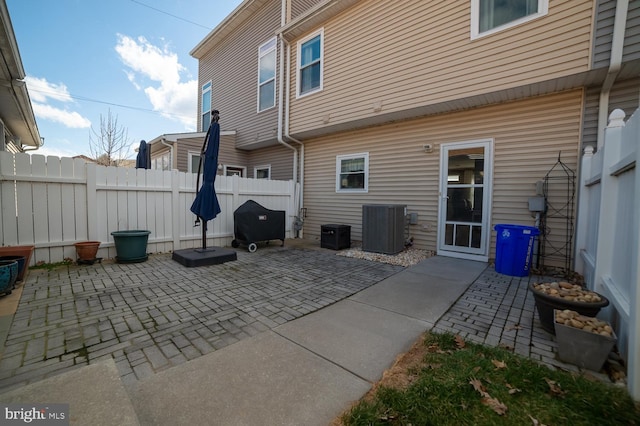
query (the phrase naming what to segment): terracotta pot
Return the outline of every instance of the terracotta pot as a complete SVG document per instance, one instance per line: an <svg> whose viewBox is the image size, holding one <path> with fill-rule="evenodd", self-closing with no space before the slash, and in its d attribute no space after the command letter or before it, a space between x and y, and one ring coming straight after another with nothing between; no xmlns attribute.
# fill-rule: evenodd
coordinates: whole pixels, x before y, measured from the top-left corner
<svg viewBox="0 0 640 426"><path fill-rule="evenodd" d="M83 261L91 261L96 259L97 252L99 247L101 243L98 241L89 241L76 243L74 245L76 249L78 260Z"/></svg>
<svg viewBox="0 0 640 426"><path fill-rule="evenodd" d="M21 281L25 279L30 263L31 256L35 246L31 245L24 245L20 246L8 246L0 247L0 256L15 256L24 257L25 259L24 265L18 273L17 281Z"/></svg>

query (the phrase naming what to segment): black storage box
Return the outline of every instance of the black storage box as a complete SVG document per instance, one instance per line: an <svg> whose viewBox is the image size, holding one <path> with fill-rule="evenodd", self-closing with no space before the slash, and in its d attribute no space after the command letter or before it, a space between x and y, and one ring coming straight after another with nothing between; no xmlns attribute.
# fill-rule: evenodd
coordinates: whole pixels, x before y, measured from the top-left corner
<svg viewBox="0 0 640 426"><path fill-rule="evenodd" d="M327 224L321 226L321 247L336 250L347 248L350 248L350 231L351 227L347 225Z"/></svg>
<svg viewBox="0 0 640 426"><path fill-rule="evenodd" d="M239 244L244 244L248 246L250 252L254 252L257 248L255 243L259 242L280 239L284 246L285 234L285 211L271 210L266 208L252 200L249 200L236 209L234 213L234 234L235 238L232 242L232 247L238 247Z"/></svg>

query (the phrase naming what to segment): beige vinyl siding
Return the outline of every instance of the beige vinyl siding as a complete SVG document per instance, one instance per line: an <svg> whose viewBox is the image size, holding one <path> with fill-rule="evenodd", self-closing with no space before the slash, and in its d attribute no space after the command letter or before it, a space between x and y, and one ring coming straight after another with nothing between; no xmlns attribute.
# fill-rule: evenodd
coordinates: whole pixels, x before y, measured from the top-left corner
<svg viewBox="0 0 640 426"><path fill-rule="evenodd" d="M229 164L236 165L238 164L245 165L247 160L247 152L235 149L235 136L231 135L222 135L220 139L220 145L218 157L219 164ZM200 155L204 138L185 138L178 140L176 144L177 148L177 166L179 171L188 172L188 155L190 151Z"/></svg>
<svg viewBox="0 0 640 426"><path fill-rule="evenodd" d="M293 151L281 145L278 145L248 152L248 168L247 172L249 177L254 177L254 167L269 165L271 166L271 180L289 180L293 178Z"/></svg>
<svg viewBox="0 0 640 426"><path fill-rule="evenodd" d="M291 20L295 19L302 14L308 10L312 7L321 2L323 0L291 0Z"/></svg>
<svg viewBox="0 0 640 426"><path fill-rule="evenodd" d="M331 223L351 225L352 240L361 241L361 210L363 204L406 204L409 212L418 213L419 224L410 227L416 247L435 250L437 246L437 232L440 155L440 145L444 143L489 139L494 138L494 169L492 226L498 223L534 224L534 219L528 210L528 197L535 195L535 185L554 165L561 150L563 161L575 170L580 136L581 114L583 98L582 89L460 112L433 116L305 141L305 180L304 207L308 208L304 227L305 237L319 239L321 225ZM369 193L335 193L336 155L369 152ZM425 153L422 145L431 143L434 147L433 153ZM495 252L495 232L492 230L491 257ZM556 231L551 237L563 239Z"/></svg>
<svg viewBox="0 0 640 426"><path fill-rule="evenodd" d="M548 16L475 40L470 39L470 2L368 1L361 2L324 25L324 91L295 100L296 74L292 72L291 134L295 135L321 127L372 117L377 114L391 113L547 80L588 70L589 65L592 23L592 1L551 2ZM292 41L292 65L294 72L296 64L296 41Z"/></svg>
<svg viewBox="0 0 640 426"><path fill-rule="evenodd" d="M220 122L223 130L237 130L237 147L246 147L259 142L268 141L275 143L275 129L277 125L277 107L257 113L257 83L258 47L275 36L275 31L280 25L280 1L272 1L249 18L223 41L202 57L199 62L199 91L205 82L212 80L212 108L220 110ZM198 126L201 127L201 92L198 94ZM280 89L277 85L279 75L276 75L276 90ZM276 93L276 104L278 98Z"/></svg>
<svg viewBox="0 0 640 426"><path fill-rule="evenodd" d="M625 36L625 41L623 51L623 61L628 61L640 59L640 1L634 0L635 1L630 1Z"/></svg>

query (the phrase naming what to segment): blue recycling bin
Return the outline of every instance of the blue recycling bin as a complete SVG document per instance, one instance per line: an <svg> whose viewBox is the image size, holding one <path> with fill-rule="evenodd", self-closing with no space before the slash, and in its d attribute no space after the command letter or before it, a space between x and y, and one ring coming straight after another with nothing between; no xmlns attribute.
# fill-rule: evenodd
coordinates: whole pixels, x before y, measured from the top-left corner
<svg viewBox="0 0 640 426"><path fill-rule="evenodd" d="M539 236L539 231L536 227L508 224L497 224L494 228L497 232L495 267L496 272L511 276L521 277L529 275L534 249L536 236Z"/></svg>

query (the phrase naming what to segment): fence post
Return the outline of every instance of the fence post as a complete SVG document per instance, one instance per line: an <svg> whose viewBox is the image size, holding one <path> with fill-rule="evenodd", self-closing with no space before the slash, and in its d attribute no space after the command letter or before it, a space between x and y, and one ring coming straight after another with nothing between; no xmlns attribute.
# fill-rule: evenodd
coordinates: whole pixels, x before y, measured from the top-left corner
<svg viewBox="0 0 640 426"><path fill-rule="evenodd" d="M632 239L632 259L636 259L635 264L632 264L630 278L631 282L630 301L630 314L628 351L628 389L631 395L636 401L640 401L640 336L637 335L640 333L640 262L637 261L640 257L640 135L635 132L629 132L634 134L635 152L635 184L634 193L630 196L634 196L633 221L631 225ZM640 121L640 110L639 108L631 119L636 120L635 128L640 127L637 123Z"/></svg>
<svg viewBox="0 0 640 426"><path fill-rule="evenodd" d="M574 270L584 276L584 263L581 252L583 251L586 244L586 238L588 229L588 225L591 214L589 210L591 191L586 185L587 180L592 174L592 162L594 151L594 147L589 145L585 147L581 163L578 197L576 232L574 263Z"/></svg>
<svg viewBox="0 0 640 426"><path fill-rule="evenodd" d="M181 238L180 234L181 230L180 223L180 184L180 179L178 170L174 169L171 172L171 185L172 193L171 191L172 214L172 227L173 251L177 250L181 248Z"/></svg>
<svg viewBox="0 0 640 426"><path fill-rule="evenodd" d="M89 240L99 240L97 218L97 171L96 164L90 163L86 163L86 189L87 195L86 199L87 203L86 209L87 215L87 232Z"/></svg>
<svg viewBox="0 0 640 426"><path fill-rule="evenodd" d="M618 186L615 177L608 173L609 167L616 162L619 156L625 114L621 109L616 109L609 115L609 124L605 130L605 135L603 148L601 186L601 197L596 255L596 261L594 271L594 291L603 292L604 287L603 276L610 276L613 262L614 244L613 238L615 229L615 220L613 220L618 196Z"/></svg>

